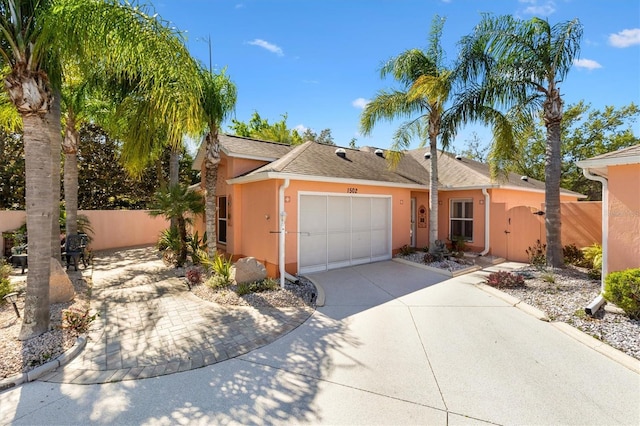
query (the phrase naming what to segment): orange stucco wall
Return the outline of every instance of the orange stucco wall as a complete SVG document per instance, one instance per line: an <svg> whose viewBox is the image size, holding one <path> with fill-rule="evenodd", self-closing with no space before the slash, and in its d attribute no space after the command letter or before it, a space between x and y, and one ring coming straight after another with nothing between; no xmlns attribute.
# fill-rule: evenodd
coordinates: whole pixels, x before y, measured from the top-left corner
<svg viewBox="0 0 640 426"><path fill-rule="evenodd" d="M467 190L465 191L441 191L439 194L439 209L438 214L439 218L438 227L438 236L440 240L449 241L450 237L450 220L451 200L471 200L473 203L473 240L466 243L467 249L475 251L483 251L485 243L485 197L480 190Z"/></svg>
<svg viewBox="0 0 640 426"><path fill-rule="evenodd" d="M155 244L158 240L160 232L169 226L168 221L161 217L152 218L148 215L148 211L144 210L79 210L78 214L85 215L89 218L93 230L91 248L97 250ZM8 231L16 228L26 221L25 211L0 211L0 232Z"/></svg>
<svg viewBox="0 0 640 426"><path fill-rule="evenodd" d="M608 169L608 191L609 196L608 209L609 228L608 233L608 272L640 267L640 164L611 166Z"/></svg>

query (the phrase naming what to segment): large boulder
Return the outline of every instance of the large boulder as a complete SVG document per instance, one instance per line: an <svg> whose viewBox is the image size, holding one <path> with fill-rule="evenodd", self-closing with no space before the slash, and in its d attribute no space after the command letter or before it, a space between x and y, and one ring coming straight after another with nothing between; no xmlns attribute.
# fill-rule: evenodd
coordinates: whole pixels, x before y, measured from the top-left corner
<svg viewBox="0 0 640 426"><path fill-rule="evenodd" d="M267 272L265 266L253 257L245 257L237 261L231 269L231 274L230 278L238 284L264 280L267 276Z"/></svg>
<svg viewBox="0 0 640 426"><path fill-rule="evenodd" d="M75 297L75 293L73 285L66 272L61 265L55 258L51 258L49 292L50 304L69 302Z"/></svg>

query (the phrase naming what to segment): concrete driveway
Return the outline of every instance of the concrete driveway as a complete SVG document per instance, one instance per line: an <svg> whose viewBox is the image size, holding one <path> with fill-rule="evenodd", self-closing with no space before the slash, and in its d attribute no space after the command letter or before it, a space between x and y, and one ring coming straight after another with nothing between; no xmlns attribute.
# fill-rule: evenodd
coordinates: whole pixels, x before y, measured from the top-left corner
<svg viewBox="0 0 640 426"><path fill-rule="evenodd" d="M70 423L207 424L420 424L441 425L464 424L640 424L640 376L547 324L475 287L485 273L479 272L448 280L423 270L394 262L381 262L317 274L312 277L325 289L326 301L304 324L277 341L242 356L200 369L144 380L88 386L34 382L0 394L0 421L18 424Z"/></svg>

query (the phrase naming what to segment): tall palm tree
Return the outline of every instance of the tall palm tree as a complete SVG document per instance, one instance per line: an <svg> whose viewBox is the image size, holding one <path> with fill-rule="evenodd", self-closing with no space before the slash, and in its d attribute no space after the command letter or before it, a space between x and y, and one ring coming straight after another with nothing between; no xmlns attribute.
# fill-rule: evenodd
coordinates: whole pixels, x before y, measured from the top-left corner
<svg viewBox="0 0 640 426"><path fill-rule="evenodd" d="M236 87L223 70L220 74L216 74L209 70L201 69L200 76L203 83L201 102L203 113L203 122L206 123L207 130L204 141L206 145L205 168L205 219L207 238L209 242L207 250L211 259L215 255L217 239L216 228L216 188L218 176L218 168L220 161L220 146L218 135L220 125L234 110L237 97Z"/></svg>
<svg viewBox="0 0 640 426"><path fill-rule="evenodd" d="M481 120L496 127L496 135L510 134L497 129L508 124L503 120L494 120L495 114L491 108L484 108L479 104L473 104L458 96L456 90L460 81L460 76L457 63L447 68L444 62L444 54L440 43L444 19L436 15L432 22L428 47L426 50L410 49L384 63L381 69L381 77L391 76L401 85L400 89L390 91L382 89L365 108L361 116L361 130L364 135L370 134L375 124L382 120L392 121L398 118L410 118L407 122L403 123L394 134L389 156L392 162L399 162L399 153L410 146L413 137L419 138L421 147L428 143L430 152L429 220L429 244L430 252L436 250L435 242L438 238L438 138L443 149L447 148L461 125L472 120Z"/></svg>
<svg viewBox="0 0 640 426"><path fill-rule="evenodd" d="M3 71L4 87L23 120L25 152L27 222L29 230L29 270L23 322L19 338L26 339L47 331L49 323L49 266L53 248L53 221L59 219L53 208L52 161L59 162L59 157L53 158L51 138L55 131L50 130L57 119L46 120L62 75L60 55L76 58L82 69L93 69L100 67L120 80L135 82L138 92L150 93L149 101L139 117L140 122L151 116L162 115L169 124L168 130L176 140L184 129L196 128L200 115L198 102L190 102L199 97L200 89L196 65L178 34L162 21L145 13L145 9L115 0L0 0L0 64ZM145 126L137 126L127 134L130 140L141 140L145 132L138 131ZM181 87L177 94L173 87ZM56 126L60 134L59 119Z"/></svg>
<svg viewBox="0 0 640 426"><path fill-rule="evenodd" d="M153 203L151 207L150 215L155 216L163 215L168 219L175 219L177 226L180 243L180 248L178 258L176 264L179 267L183 266L186 260L188 247L186 226L189 220L188 214L199 214L203 213L205 207L203 203L202 196L197 192L189 190L187 186L177 185L172 185L156 192Z"/></svg>
<svg viewBox="0 0 640 426"><path fill-rule="evenodd" d="M525 21L509 16L496 17L485 15L472 34L461 41L463 79L477 83L468 96L475 98L475 103L501 108L514 123L526 123L534 119L541 112L547 130L545 170L545 223L547 243L547 265L554 267L564 266L560 231L561 125L563 114L563 102L561 97L559 83L564 80L579 54L583 29L578 19L551 25L546 20L535 18ZM508 151L497 149L492 154L495 162L509 155Z"/></svg>

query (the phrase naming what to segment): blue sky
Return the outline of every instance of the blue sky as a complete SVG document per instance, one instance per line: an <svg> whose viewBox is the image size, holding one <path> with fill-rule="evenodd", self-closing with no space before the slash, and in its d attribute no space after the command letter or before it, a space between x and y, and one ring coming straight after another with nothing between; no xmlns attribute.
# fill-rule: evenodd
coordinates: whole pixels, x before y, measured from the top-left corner
<svg viewBox="0 0 640 426"><path fill-rule="evenodd" d="M316 0L156 0L153 4L160 16L185 33L190 52L205 64L209 64L208 36L211 40L213 68L219 70L224 67L238 88L238 100L235 113L237 120L247 121L255 110L272 123L286 113L289 127L310 128L317 132L325 128L331 128L336 144L346 146L354 136L358 144L385 148L390 145L393 132L403 122L379 123L369 137L359 135L359 119L363 105L381 89L393 87L393 82L379 79L380 62L411 48L426 48L431 20L436 13L446 18L442 42L448 61L452 62L457 54L456 42L471 31L484 11L497 15L510 14L526 20L534 16L546 18L553 24L578 17L584 27L580 58L560 87L566 105L584 100L598 110L607 105L619 107L633 102L640 105L640 3L635 0ZM475 130L485 144L491 140L487 129L473 125L462 128L453 147L462 149ZM632 125L636 134L640 134L640 123Z"/></svg>

